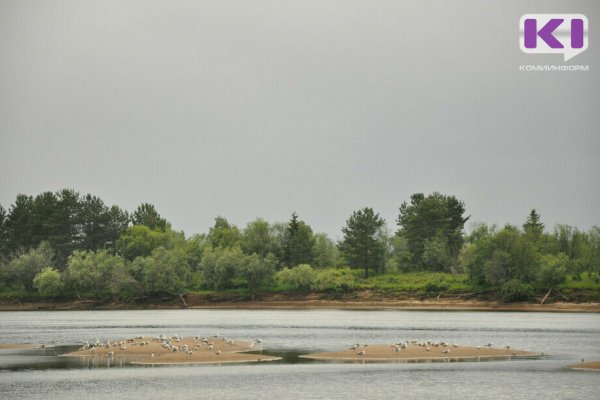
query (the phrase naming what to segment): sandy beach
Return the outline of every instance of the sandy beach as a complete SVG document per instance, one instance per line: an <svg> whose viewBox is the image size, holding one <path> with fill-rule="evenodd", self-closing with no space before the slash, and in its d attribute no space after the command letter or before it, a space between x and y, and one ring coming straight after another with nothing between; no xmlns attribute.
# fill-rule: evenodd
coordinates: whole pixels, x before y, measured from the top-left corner
<svg viewBox="0 0 600 400"><path fill-rule="evenodd" d="M312 353L301 357L313 359L347 361L352 360L377 361L424 361L428 360L435 361L465 361L469 360L476 361L483 359L527 357L540 356L544 354L528 351L518 350L510 348L474 347L435 343L424 343L418 344L414 343L393 345L377 345L355 344L344 350L329 352Z"/></svg>
<svg viewBox="0 0 600 400"><path fill-rule="evenodd" d="M573 365L568 366L569 368L579 370L591 370L600 371L600 361L592 361L590 362L585 362Z"/></svg>
<svg viewBox="0 0 600 400"><path fill-rule="evenodd" d="M30 349L39 348L43 348L46 346L41 345L37 345L26 343L0 343L0 350L21 349Z"/></svg>
<svg viewBox="0 0 600 400"><path fill-rule="evenodd" d="M403 310L426 311L507 311L530 312L569 312L600 313L600 302L558 302L542 304L522 303L505 303L475 299L437 298L424 299L414 296L390 297L370 291L364 291L349 294L338 299L329 298L325 295L312 293L297 294L270 293L251 298L228 295L208 296L189 294L184 296L186 301L185 306L179 298L168 302L150 303L120 303L112 302L102 303L86 300L76 300L65 302L0 302L0 311L80 310L170 309L336 309L359 310Z"/></svg>
<svg viewBox="0 0 600 400"><path fill-rule="evenodd" d="M255 342L231 340L218 337L200 337L190 338L178 337L162 338L138 337L129 339L112 341L107 343L86 345L74 352L64 354L61 356L78 357L97 357L126 358L130 363L143 365L170 364L218 363L231 362L256 362L273 361L281 358L255 354L250 354L245 352L256 350L260 350L260 346Z"/></svg>

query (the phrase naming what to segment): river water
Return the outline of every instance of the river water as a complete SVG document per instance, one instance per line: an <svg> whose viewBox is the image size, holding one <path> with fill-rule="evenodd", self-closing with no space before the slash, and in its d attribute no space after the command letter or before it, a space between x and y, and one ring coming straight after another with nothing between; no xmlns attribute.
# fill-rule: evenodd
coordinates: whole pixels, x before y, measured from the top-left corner
<svg viewBox="0 0 600 400"><path fill-rule="evenodd" d="M390 399L407 398L438 399L600 399L600 372L565 370L566 365L585 360L600 360L600 314L564 313L455 312L308 310L137 310L125 311L0 312L0 343L43 343L54 346L41 350L0 350L0 399L98 399L115 398L138 399L347 399L354 398ZM283 356L283 361L269 363L143 367L105 360L74 359L56 356L87 341L123 339L139 335L154 336L159 335L208 336L217 334L234 339L262 339L262 352ZM546 353L544 358L506 361L422 363L350 363L318 362L300 359L298 355L321 350L338 350L355 343L392 343L407 339L444 341L466 345L479 345L490 342L498 347L509 344L514 348Z"/></svg>

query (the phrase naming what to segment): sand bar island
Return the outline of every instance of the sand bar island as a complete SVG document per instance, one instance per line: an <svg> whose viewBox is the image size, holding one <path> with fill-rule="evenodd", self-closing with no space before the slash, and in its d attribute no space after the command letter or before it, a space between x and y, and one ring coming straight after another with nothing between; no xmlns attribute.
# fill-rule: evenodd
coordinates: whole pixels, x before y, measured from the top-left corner
<svg viewBox="0 0 600 400"><path fill-rule="evenodd" d="M141 365L174 364L230 363L245 362L261 362L278 360L281 358L259 354L249 354L250 351L261 350L255 346L261 343L260 339L253 341L239 341L216 336L210 337L186 337L161 335L157 337L146 337L140 336L124 340L110 341L103 343L97 342L93 344L87 343L76 351L64 354L61 356L74 357L89 357L126 358L129 363Z"/></svg>

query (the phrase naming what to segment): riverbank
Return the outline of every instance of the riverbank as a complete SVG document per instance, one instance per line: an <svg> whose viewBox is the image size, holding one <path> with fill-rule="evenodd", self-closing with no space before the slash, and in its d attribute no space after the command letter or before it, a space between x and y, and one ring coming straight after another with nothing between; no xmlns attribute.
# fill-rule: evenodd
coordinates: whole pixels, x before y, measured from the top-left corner
<svg viewBox="0 0 600 400"><path fill-rule="evenodd" d="M256 295L242 295L229 293L207 294L190 294L179 297L156 299L147 299L141 302L123 302L87 300L30 302L4 299L0 304L0 311L80 310L117 310L194 308L199 309L336 309L359 310L420 310L443 311L512 311L535 312L579 312L600 313L600 302L556 302L540 304L530 303L504 303L490 300L474 299L466 299L459 296L449 297L440 296L428 298L405 295L401 297L373 291L363 291L343 294L299 293L263 293Z"/></svg>

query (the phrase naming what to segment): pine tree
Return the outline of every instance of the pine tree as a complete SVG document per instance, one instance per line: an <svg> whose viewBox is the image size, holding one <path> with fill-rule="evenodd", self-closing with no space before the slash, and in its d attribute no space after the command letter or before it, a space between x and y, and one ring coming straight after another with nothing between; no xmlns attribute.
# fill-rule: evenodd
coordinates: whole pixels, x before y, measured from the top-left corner
<svg viewBox="0 0 600 400"><path fill-rule="evenodd" d="M367 207L353 213L342 230L344 237L343 241L339 243L339 248L350 266L356 268L363 268L365 272L365 278L368 278L370 269L375 269L380 262L385 250L385 245L380 239L382 236L381 232L384 226L385 222L379 215L374 212L372 208Z"/></svg>

